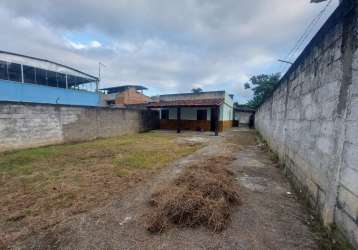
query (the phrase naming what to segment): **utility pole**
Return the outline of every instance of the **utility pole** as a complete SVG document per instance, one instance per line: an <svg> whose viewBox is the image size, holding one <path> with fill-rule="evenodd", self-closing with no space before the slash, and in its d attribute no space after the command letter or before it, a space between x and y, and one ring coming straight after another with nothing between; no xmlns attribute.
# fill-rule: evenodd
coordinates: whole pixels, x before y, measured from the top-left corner
<svg viewBox="0 0 358 250"><path fill-rule="evenodd" d="M106 65L100 62L99 62L98 66L99 64L99 70L98 77L100 81L101 79L101 66L106 67Z"/></svg>

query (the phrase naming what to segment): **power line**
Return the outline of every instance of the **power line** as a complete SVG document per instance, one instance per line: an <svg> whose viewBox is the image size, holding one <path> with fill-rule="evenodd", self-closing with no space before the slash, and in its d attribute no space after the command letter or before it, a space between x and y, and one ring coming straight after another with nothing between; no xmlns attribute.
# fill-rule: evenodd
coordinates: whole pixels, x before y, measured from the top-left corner
<svg viewBox="0 0 358 250"><path fill-rule="evenodd" d="M313 18L313 19L310 23L306 28L302 35L299 38L295 45L286 56L284 61L294 61L293 58L295 56L299 53L302 45L306 42L307 38L309 38L312 32L316 26L317 24L325 13L332 2L334 0L329 0L328 2L323 9L319 12L317 16ZM286 69L287 66L283 64L280 69L281 72Z"/></svg>
<svg viewBox="0 0 358 250"><path fill-rule="evenodd" d="M288 59L289 59L298 51L301 46L309 36L312 32L314 28L321 18L332 2L332 0L329 0L325 7L321 10L319 14L313 19L306 29L303 34L299 39L294 48L290 51Z"/></svg>

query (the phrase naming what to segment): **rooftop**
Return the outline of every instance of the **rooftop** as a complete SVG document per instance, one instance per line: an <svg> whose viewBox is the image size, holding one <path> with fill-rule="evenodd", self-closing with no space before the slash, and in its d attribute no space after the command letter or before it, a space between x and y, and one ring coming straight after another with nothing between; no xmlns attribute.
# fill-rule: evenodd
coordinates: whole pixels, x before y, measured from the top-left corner
<svg viewBox="0 0 358 250"><path fill-rule="evenodd" d="M124 85L120 86L106 88L103 88L100 90L107 91L107 94L119 93L129 89L132 88L133 88L139 91L142 90L147 90L147 88L143 86L137 85Z"/></svg>
<svg viewBox="0 0 358 250"><path fill-rule="evenodd" d="M248 112L256 112L256 110L249 107L245 105L235 105L234 108L235 111Z"/></svg>
<svg viewBox="0 0 358 250"><path fill-rule="evenodd" d="M163 101L154 102L147 105L147 107L151 108L170 107L200 107L215 106L219 106L224 102L224 98L219 98L215 99L203 99L183 100Z"/></svg>
<svg viewBox="0 0 358 250"><path fill-rule="evenodd" d="M77 77L79 81L76 81L76 84L80 84L88 82L94 82L99 80L98 77L91 75L76 69L72 67L49 60L21 54L5 51L0 51L0 61L16 64L29 66L30 67L41 69L48 71L60 73L66 75Z"/></svg>
<svg viewBox="0 0 358 250"><path fill-rule="evenodd" d="M160 97L167 97L184 96L194 96L210 94L225 94L225 91L206 91L208 92L192 93L184 93L170 94L160 95Z"/></svg>

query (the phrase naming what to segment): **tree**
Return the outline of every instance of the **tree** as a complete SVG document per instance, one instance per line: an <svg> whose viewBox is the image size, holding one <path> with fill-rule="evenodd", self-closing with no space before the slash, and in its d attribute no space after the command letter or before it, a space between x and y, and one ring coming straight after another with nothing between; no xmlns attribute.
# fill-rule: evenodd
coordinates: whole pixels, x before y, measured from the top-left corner
<svg viewBox="0 0 358 250"><path fill-rule="evenodd" d="M281 76L280 72L275 74L267 75L265 74L257 75L250 78L250 82L246 83L245 84L245 89L252 89L253 93L253 98L246 104L250 107L256 109L270 96L278 84Z"/></svg>
<svg viewBox="0 0 358 250"><path fill-rule="evenodd" d="M204 91L200 88L193 88L192 91L192 93L196 94L201 93Z"/></svg>

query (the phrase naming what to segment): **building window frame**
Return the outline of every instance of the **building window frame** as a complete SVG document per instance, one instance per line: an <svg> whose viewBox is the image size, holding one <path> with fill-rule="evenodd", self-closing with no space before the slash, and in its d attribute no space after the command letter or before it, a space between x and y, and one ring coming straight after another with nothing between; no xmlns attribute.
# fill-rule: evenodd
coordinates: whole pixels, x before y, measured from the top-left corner
<svg viewBox="0 0 358 250"><path fill-rule="evenodd" d="M6 61L1 61L0 59L0 79L3 80L8 80L8 66Z"/></svg>
<svg viewBox="0 0 358 250"><path fill-rule="evenodd" d="M7 66L8 79L11 81L18 82L22 83L22 75L21 64L15 63L8 63Z"/></svg>
<svg viewBox="0 0 358 250"><path fill-rule="evenodd" d="M161 112L161 119L164 120L169 120L169 109L162 109Z"/></svg>
<svg viewBox="0 0 358 250"><path fill-rule="evenodd" d="M207 109L200 109L202 110L197 110L197 120L200 121L206 121L208 116L207 111Z"/></svg>

